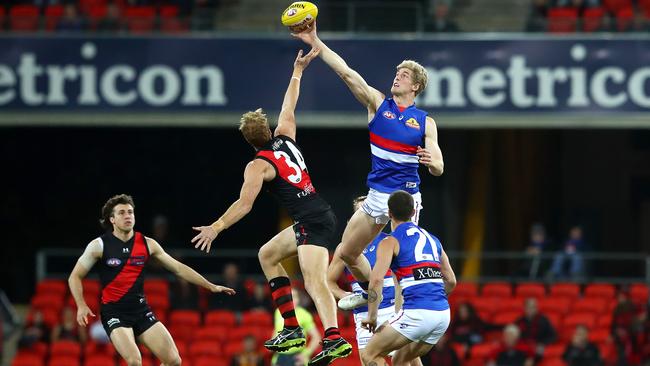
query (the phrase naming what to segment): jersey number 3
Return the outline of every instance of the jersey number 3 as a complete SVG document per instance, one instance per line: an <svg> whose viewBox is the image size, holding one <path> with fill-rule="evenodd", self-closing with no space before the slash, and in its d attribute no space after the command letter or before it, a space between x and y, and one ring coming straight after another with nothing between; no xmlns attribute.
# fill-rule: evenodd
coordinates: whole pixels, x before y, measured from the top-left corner
<svg viewBox="0 0 650 366"><path fill-rule="evenodd" d="M285 144L287 145L290 150L296 161L294 162L290 156L286 152L282 151L275 151L274 156L277 160L284 159L285 163L289 168L293 169L295 173L286 177L290 182L296 184L301 182L302 178L302 172L307 170L303 157L301 153L295 145L291 142L285 140Z"/></svg>
<svg viewBox="0 0 650 366"><path fill-rule="evenodd" d="M415 254L415 262L429 261L433 261L440 262L439 255L435 242L431 236L427 232L420 229L416 227L411 227L405 232L409 236L418 235L418 240L415 246L414 254ZM424 252L426 246L430 247L433 254L425 253Z"/></svg>

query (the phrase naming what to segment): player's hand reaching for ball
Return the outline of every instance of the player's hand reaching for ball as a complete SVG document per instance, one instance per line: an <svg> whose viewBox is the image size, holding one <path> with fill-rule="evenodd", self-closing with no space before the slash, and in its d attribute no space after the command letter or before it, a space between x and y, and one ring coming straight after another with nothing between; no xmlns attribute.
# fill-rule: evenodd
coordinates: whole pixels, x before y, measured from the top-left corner
<svg viewBox="0 0 650 366"><path fill-rule="evenodd" d="M82 306L77 309L77 318L76 316L77 321L80 326L84 327L88 325L88 316L95 317L95 315L86 304Z"/></svg>
<svg viewBox="0 0 650 366"><path fill-rule="evenodd" d="M210 284L209 291L213 293L224 293L228 295L233 295L237 293L234 289L227 287L214 284Z"/></svg>
<svg viewBox="0 0 650 366"><path fill-rule="evenodd" d="M298 54L294 62L294 68L297 69L304 70L314 58L316 58L320 52L320 48L314 47L310 50L310 52L303 56L303 49L299 50Z"/></svg>
<svg viewBox="0 0 650 366"><path fill-rule="evenodd" d="M211 246L212 241L217 237L219 233L212 225L207 226L193 227L193 229L200 232L190 241L195 244L195 248L199 248L199 250L209 253Z"/></svg>
<svg viewBox="0 0 650 366"><path fill-rule="evenodd" d="M315 20L312 24L307 26L307 29L300 32L297 32L295 29L289 28L292 32L291 34L292 36L300 39L304 42L313 47L317 38L318 40L316 22Z"/></svg>

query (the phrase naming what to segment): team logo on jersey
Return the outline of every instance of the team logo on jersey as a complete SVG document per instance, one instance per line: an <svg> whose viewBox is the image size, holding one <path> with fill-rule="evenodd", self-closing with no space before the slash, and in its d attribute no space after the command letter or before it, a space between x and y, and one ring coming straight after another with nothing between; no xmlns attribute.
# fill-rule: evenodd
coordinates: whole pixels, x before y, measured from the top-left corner
<svg viewBox="0 0 650 366"><path fill-rule="evenodd" d="M107 325L110 327L116 324L119 324L120 322L120 320L116 318L112 318L107 321Z"/></svg>
<svg viewBox="0 0 650 366"><path fill-rule="evenodd" d="M112 267L116 267L120 265L121 265L122 261L120 259L116 258L108 258L106 262L107 265Z"/></svg>
<svg viewBox="0 0 650 366"><path fill-rule="evenodd" d="M418 129L420 128L420 125L415 118L409 118L405 123L406 126Z"/></svg>
<svg viewBox="0 0 650 366"><path fill-rule="evenodd" d="M396 115L390 111L385 111L384 113L383 111L383 116L388 119L395 119Z"/></svg>

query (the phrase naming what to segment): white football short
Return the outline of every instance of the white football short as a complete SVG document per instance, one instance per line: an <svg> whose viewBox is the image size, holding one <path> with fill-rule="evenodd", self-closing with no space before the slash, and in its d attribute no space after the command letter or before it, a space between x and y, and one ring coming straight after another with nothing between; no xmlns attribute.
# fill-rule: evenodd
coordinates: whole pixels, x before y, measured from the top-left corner
<svg viewBox="0 0 650 366"><path fill-rule="evenodd" d="M419 309L403 309L393 315L389 322L392 328L413 342L424 342L433 345L435 345L448 328L450 321L450 309L440 311Z"/></svg>
<svg viewBox="0 0 650 366"><path fill-rule="evenodd" d="M354 314L354 320L356 327L356 338L358 346L358 349L364 349L368 343L371 338L373 334L368 331L368 329L362 327L362 321L366 319L368 314L367 312L360 313ZM388 308L379 309L377 315L377 327L390 320L393 315L395 310L394 307L386 307Z"/></svg>
<svg viewBox="0 0 650 366"><path fill-rule="evenodd" d="M370 189L364 202L361 209L367 214L373 218L374 218L376 224L386 224L389 222L388 209L388 201L390 194L377 191L373 189ZM419 192L412 194L415 205L415 213L411 220L416 224L418 224L420 212L423 208L422 204L421 193Z"/></svg>

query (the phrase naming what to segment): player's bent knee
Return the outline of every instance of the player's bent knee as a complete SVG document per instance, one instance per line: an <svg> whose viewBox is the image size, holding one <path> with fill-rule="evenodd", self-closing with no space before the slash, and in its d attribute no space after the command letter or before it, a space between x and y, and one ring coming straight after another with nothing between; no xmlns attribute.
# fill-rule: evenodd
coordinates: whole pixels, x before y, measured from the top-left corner
<svg viewBox="0 0 650 366"><path fill-rule="evenodd" d="M182 361L178 353L176 353L176 354L170 357L165 361L163 363L164 366L181 366L182 362Z"/></svg>

